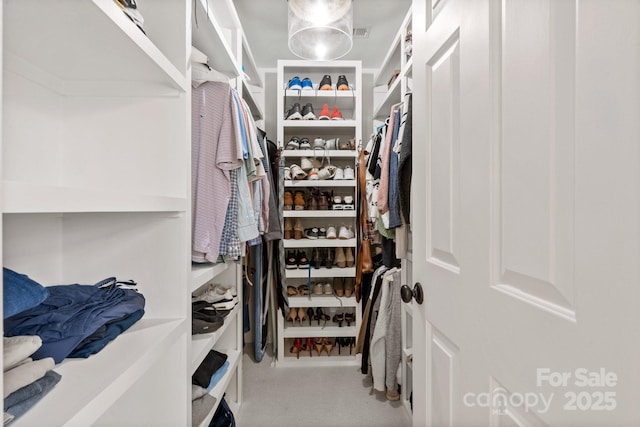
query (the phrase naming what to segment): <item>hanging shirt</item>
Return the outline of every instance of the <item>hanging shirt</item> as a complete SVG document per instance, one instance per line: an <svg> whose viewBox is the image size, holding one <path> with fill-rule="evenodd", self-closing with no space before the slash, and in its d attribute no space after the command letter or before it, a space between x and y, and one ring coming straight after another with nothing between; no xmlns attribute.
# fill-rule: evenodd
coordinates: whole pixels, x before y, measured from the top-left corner
<svg viewBox="0 0 640 427"><path fill-rule="evenodd" d="M192 208L193 215L192 234L192 261L197 262L216 262L219 254L220 243L231 192L229 170L238 168L241 164L242 153L238 153L232 118L233 109L231 89L228 83L216 82L208 82L201 84L193 83L192 100Z"/></svg>

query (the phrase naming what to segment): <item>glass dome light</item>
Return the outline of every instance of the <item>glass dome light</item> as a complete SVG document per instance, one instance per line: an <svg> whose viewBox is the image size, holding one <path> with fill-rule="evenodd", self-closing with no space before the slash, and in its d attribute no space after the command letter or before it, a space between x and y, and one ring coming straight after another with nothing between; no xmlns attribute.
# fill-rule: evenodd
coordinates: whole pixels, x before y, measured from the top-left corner
<svg viewBox="0 0 640 427"><path fill-rule="evenodd" d="M288 0L288 45L291 52L300 58L315 60L334 60L342 57L350 51L353 45L352 35L353 23L353 11L352 0Z"/></svg>

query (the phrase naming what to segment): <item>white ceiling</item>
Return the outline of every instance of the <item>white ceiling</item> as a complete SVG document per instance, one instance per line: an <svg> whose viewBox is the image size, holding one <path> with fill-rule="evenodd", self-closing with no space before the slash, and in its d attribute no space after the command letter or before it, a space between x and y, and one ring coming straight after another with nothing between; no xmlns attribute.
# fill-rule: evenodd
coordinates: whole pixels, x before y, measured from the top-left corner
<svg viewBox="0 0 640 427"><path fill-rule="evenodd" d="M234 0L235 5L251 50L258 67L263 68L276 68L278 59L299 59L288 50L287 41L287 0ZM411 4L411 0L354 0L353 15L354 27L371 26L369 39L354 39L353 47L350 53L341 59L348 60L361 60L363 68L378 68L385 56L393 38L396 34Z"/></svg>

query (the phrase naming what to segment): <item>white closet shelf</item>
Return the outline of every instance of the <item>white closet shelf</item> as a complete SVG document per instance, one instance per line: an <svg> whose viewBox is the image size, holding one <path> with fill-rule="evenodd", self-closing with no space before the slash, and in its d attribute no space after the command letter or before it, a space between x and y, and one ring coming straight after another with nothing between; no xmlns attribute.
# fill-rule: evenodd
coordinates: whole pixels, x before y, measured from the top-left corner
<svg viewBox="0 0 640 427"><path fill-rule="evenodd" d="M311 279L323 278L346 277L355 277L355 267L351 267L339 268L334 266L334 267L330 269L324 268L317 269L311 268ZM308 278L308 269L286 269L286 278Z"/></svg>
<svg viewBox="0 0 640 427"><path fill-rule="evenodd" d="M230 266L230 263L224 262L226 263L211 264L207 263L199 264L192 264L191 271L191 284L190 288L192 293L205 284L210 281L223 272Z"/></svg>
<svg viewBox="0 0 640 427"><path fill-rule="evenodd" d="M357 242L355 238L351 239L310 239L304 238L302 239L283 239L285 249L286 248L303 248L316 247L320 248L335 247L356 247Z"/></svg>
<svg viewBox="0 0 640 427"><path fill-rule="evenodd" d="M330 210L323 211L317 210L291 210L289 211L284 211L283 214L284 217L316 218L343 218L356 217L356 210L336 210L338 211Z"/></svg>
<svg viewBox="0 0 640 427"><path fill-rule="evenodd" d="M390 110L392 105L396 104L401 97L401 83L402 79L400 75L393 83L390 89L386 93L385 97L381 103L374 111L373 118L380 120L385 120L389 115Z"/></svg>
<svg viewBox="0 0 640 427"><path fill-rule="evenodd" d="M356 187L356 180L285 180L284 183L285 187L328 187L332 188L337 187Z"/></svg>
<svg viewBox="0 0 640 427"><path fill-rule="evenodd" d="M209 394L215 398L216 402L207 415L202 423L198 427L207 427L209 424L222 398L234 375L237 375L236 371L239 361L242 356L240 352L235 350L217 349L216 350L226 354L229 365L224 375L209 393Z"/></svg>
<svg viewBox="0 0 640 427"><path fill-rule="evenodd" d="M348 351L347 347L342 349L347 355L338 356L338 352L337 347L333 349L331 356L327 356L324 351L321 356L318 357L314 347L312 357L310 357L308 352L300 352L300 357L297 359L295 354L289 352L290 348L288 345L285 349L285 357L281 360L278 361L278 366L285 367L324 367L347 366L360 365L359 358L355 358L355 351L352 351L352 355L348 355Z"/></svg>
<svg viewBox="0 0 640 427"><path fill-rule="evenodd" d="M219 23L216 17L219 13L214 4L206 0L197 0L194 2L192 22L192 43L196 48L204 53L208 58L208 63L212 68L225 74L232 78L237 77L242 75L242 70L228 41L225 35L225 31L230 31Z"/></svg>
<svg viewBox="0 0 640 427"><path fill-rule="evenodd" d="M351 90L345 91L327 90L323 90L325 91L315 89L313 90L294 90L286 89L284 95L288 98L303 99L307 99L320 98L329 100L336 98L355 98L356 92Z"/></svg>
<svg viewBox="0 0 640 427"><path fill-rule="evenodd" d="M340 327L335 323L329 320L324 328L322 320L319 327L316 321L312 321L313 325L309 327L308 320L301 326L291 326L290 323L285 323L284 332L284 338L311 337L350 337L358 335L358 331L353 324L356 322L351 322L352 326L346 326Z"/></svg>
<svg viewBox="0 0 640 427"><path fill-rule="evenodd" d="M193 374L198 367L202 362L213 346L236 319L236 316L240 310L240 304L237 304L234 308L225 318L224 325L214 332L209 334L203 334L193 335L191 341L192 353L191 369L190 374Z"/></svg>
<svg viewBox="0 0 640 427"><path fill-rule="evenodd" d="M180 212L186 209L187 202L185 198L135 194L118 191L48 185L33 183L10 181L4 181L3 213L47 213L104 212Z"/></svg>
<svg viewBox="0 0 640 427"><path fill-rule="evenodd" d="M326 150L322 149L310 150L290 150L286 149L282 151L282 157L313 157L326 156L331 157L350 158L357 157L358 153L353 150ZM333 183L340 182L338 181L330 181Z"/></svg>
<svg viewBox="0 0 640 427"><path fill-rule="evenodd" d="M128 389L170 348L184 331L184 320L168 319L142 319L110 343L100 352L91 356L87 359L66 359L53 369L63 377L51 392L16 422L15 427L24 426L41 425L45 419L48 426L84 426L93 425L120 397Z"/></svg>
<svg viewBox="0 0 640 427"><path fill-rule="evenodd" d="M250 79L250 83L255 86L262 88L263 87L263 83L257 68L252 52L244 34L243 35L242 43L243 49L243 58L242 62L244 67L244 71Z"/></svg>
<svg viewBox="0 0 640 427"><path fill-rule="evenodd" d="M260 120L264 118L264 114L259 104L255 98L247 81L243 77L242 82L243 87L242 90L242 97L247 103L254 119L255 120Z"/></svg>
<svg viewBox="0 0 640 427"><path fill-rule="evenodd" d="M356 120L344 119L346 120L283 120L283 127L291 130L313 128L355 128L357 124Z"/></svg>
<svg viewBox="0 0 640 427"><path fill-rule="evenodd" d="M58 92L66 94L97 93L101 84L113 89L124 83L127 90L134 90L136 84L143 86L154 83L165 89L169 87L186 93L189 84L186 78L155 44L134 24L112 0L98 0L86 1L62 0L54 2L44 2L36 0L6 2L4 14L12 18L4 20L4 32L12 35L5 38L6 51L19 58L18 63L10 68L20 67L33 78L36 73L40 75L37 81Z"/></svg>
<svg viewBox="0 0 640 427"><path fill-rule="evenodd" d="M356 301L354 296L348 297L338 297L334 295L314 295L312 294L310 299L309 296L288 296L289 307L356 307L358 303ZM327 323L331 325L331 322Z"/></svg>

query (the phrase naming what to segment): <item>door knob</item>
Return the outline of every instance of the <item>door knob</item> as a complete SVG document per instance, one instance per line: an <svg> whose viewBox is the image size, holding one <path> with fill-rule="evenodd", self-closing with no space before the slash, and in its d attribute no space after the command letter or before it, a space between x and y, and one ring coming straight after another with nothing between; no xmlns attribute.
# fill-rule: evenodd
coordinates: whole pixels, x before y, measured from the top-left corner
<svg viewBox="0 0 640 427"><path fill-rule="evenodd" d="M423 290L421 284L417 281L412 289L406 284L401 287L401 297L404 303L409 303L413 297L418 304L422 304L424 295L423 294Z"/></svg>

